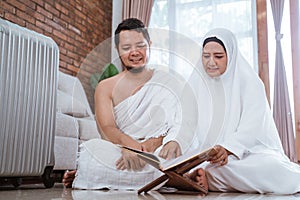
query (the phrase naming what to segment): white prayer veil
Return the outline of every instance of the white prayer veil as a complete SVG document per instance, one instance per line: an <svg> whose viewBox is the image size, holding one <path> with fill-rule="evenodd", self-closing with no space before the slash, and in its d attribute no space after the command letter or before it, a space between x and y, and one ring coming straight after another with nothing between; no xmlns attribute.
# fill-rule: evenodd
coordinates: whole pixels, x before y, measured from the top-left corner
<svg viewBox="0 0 300 200"><path fill-rule="evenodd" d="M190 79L192 86L198 95L199 120L205 120L198 123L198 142L202 149L216 144L221 145L233 153L240 158L249 152L260 152L269 149L273 152L277 151L283 154L283 151L277 130L266 98L264 86L257 74L251 67L241 54L238 49L236 37L231 31L221 28L210 30L205 36L203 41L209 37L216 37L223 42L226 50L228 61L226 70L223 74L216 78L212 78L207 75L204 70L201 59L200 60ZM199 78L199 73L202 74L201 79L195 77L197 73ZM202 44L200 49L200 55L202 55Z"/></svg>

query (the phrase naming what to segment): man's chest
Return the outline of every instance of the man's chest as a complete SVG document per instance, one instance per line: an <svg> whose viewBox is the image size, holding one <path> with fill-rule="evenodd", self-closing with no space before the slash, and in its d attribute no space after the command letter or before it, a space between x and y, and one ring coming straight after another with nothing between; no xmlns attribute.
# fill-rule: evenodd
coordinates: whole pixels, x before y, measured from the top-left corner
<svg viewBox="0 0 300 200"><path fill-rule="evenodd" d="M120 84L114 88L112 92L112 97L114 105L115 106L117 105L129 97L133 95L140 90L143 85L137 84Z"/></svg>

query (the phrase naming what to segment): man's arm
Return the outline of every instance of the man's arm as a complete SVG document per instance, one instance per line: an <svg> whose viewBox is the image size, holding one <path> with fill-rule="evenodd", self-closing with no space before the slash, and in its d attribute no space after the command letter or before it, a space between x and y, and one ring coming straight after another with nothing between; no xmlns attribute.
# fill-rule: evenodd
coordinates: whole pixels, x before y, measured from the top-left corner
<svg viewBox="0 0 300 200"><path fill-rule="evenodd" d="M113 109L112 92L115 86L114 81L115 83L114 79L106 79L108 80L101 81L98 85L95 92L95 109L96 121L99 128L101 132L105 139L115 144L118 144L127 146L141 150L142 149L141 144L136 141L126 134L125 134L117 128L114 116Z"/></svg>
<svg viewBox="0 0 300 200"><path fill-rule="evenodd" d="M156 149L162 145L163 137L165 136L161 136L157 138L151 138L147 140L142 142L141 144L142 146L142 150L147 152L151 152L151 153L155 151Z"/></svg>

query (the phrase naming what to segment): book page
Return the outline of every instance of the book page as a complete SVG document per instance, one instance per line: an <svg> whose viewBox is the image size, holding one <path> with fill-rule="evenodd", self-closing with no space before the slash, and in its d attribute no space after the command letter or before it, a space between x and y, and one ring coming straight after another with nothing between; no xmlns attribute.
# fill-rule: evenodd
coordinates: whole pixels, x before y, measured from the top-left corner
<svg viewBox="0 0 300 200"><path fill-rule="evenodd" d="M200 149L196 149L191 151L187 153L186 153L181 156L171 160L166 161L161 164L161 169L164 171L181 164L193 158L198 157L204 157L208 156L209 152L213 149L209 149L202 151L198 150Z"/></svg>
<svg viewBox="0 0 300 200"><path fill-rule="evenodd" d="M137 154L137 156L149 164L158 169L162 171L168 170L181 164L189 160L197 158L201 158L202 159L208 157L208 155L212 150L213 152L213 148L208 149L203 151L201 151L198 149L196 149L184 154L181 156L174 159L168 160L166 160L162 159L151 153L145 152L139 150L124 146L118 145L118 146L131 152Z"/></svg>
<svg viewBox="0 0 300 200"><path fill-rule="evenodd" d="M164 161L164 159L160 158L155 155L151 153L146 152L135 149L129 147L118 145L118 146L131 152L136 153L138 157L154 167L160 170L161 168L161 161Z"/></svg>

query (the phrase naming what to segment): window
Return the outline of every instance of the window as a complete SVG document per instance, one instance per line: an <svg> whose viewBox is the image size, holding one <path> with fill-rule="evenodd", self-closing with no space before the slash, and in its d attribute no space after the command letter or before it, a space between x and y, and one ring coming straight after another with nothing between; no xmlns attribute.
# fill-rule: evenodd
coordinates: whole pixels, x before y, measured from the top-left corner
<svg viewBox="0 0 300 200"><path fill-rule="evenodd" d="M241 52L249 62L257 71L257 41L256 18L256 4L254 0L155 0L150 21L149 30L153 29L150 33L153 40L158 38L160 44L164 43L166 48L160 48L153 44L154 50L151 57L150 64L161 64L170 68L181 74L188 75L191 71L186 69L186 64L194 65L195 61L193 60L195 56L189 54L197 54L199 48L195 44L199 45L205 33L211 29L217 27L222 27L227 28L236 34ZM188 52L189 58L185 58L183 55L177 52ZM193 43L193 41L196 48L192 48L189 44Z"/></svg>

